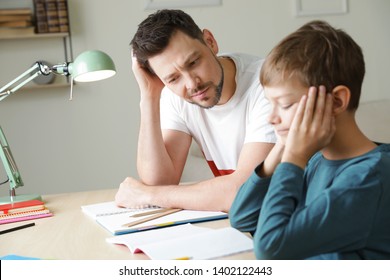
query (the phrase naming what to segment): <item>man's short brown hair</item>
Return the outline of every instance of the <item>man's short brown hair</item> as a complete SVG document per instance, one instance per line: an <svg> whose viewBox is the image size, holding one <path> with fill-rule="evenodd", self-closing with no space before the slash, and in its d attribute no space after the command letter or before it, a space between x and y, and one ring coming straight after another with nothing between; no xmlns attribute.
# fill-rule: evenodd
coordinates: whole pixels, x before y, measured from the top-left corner
<svg viewBox="0 0 390 280"><path fill-rule="evenodd" d="M181 10L173 10L163 9L165 10L160 10L148 16L144 21L139 24L138 29L131 42L133 53L141 65L153 72L148 62L149 58L162 52L167 46L173 34L180 31L192 38L200 41L204 43L202 31L190 16Z"/></svg>

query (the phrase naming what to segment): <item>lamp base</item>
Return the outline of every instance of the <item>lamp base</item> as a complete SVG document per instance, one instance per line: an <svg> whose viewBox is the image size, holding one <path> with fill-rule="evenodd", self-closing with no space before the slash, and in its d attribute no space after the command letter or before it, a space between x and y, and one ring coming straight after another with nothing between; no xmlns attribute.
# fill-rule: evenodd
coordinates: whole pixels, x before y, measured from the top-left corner
<svg viewBox="0 0 390 280"><path fill-rule="evenodd" d="M21 195L15 195L13 198L13 202L20 202L32 200L42 200L41 196L37 194L27 194L23 195L23 194ZM0 205L8 204L12 203L10 196L6 196L8 197L0 197Z"/></svg>

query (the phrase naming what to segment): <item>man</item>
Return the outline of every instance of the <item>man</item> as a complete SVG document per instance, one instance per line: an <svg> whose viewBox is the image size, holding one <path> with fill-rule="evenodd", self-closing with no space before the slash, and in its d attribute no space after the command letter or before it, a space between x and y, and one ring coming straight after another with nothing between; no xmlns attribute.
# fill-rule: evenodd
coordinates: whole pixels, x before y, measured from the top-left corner
<svg viewBox="0 0 390 280"><path fill-rule="evenodd" d="M141 207L145 205L187 209L228 211L238 188L249 176L254 167L264 160L276 140L273 129L267 122L266 118L269 112L269 104L265 101L259 81L259 74L262 60L252 56L240 54L228 54L218 57L218 44L209 30L200 30L191 17L181 10L161 10L151 15L141 23L132 41L133 53L133 71L140 88L141 96L140 106L141 120L139 136L137 165L141 182L132 178L126 178L119 188L115 201L119 206L130 207ZM184 186L179 184L192 140L197 142L216 178Z"/></svg>

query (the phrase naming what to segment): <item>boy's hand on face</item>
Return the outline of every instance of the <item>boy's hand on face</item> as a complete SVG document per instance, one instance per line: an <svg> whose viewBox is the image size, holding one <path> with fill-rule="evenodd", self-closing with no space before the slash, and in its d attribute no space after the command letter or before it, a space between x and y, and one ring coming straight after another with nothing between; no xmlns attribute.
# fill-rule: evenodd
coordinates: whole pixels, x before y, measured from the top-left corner
<svg viewBox="0 0 390 280"><path fill-rule="evenodd" d="M137 59L133 54L132 59L132 70L139 86L141 92L141 96L153 97L160 98L161 92L164 86L163 82L160 80L158 76L152 73L147 69L145 69L138 61Z"/></svg>
<svg viewBox="0 0 390 280"><path fill-rule="evenodd" d="M308 95L303 96L299 104L297 111L293 120L287 137L285 150L282 157L282 162L289 162L297 165L304 169L308 161L312 155L329 144L335 132L335 119L332 113L333 100L331 94L327 94L324 86L320 86L317 94L317 88L313 87L309 89Z"/></svg>

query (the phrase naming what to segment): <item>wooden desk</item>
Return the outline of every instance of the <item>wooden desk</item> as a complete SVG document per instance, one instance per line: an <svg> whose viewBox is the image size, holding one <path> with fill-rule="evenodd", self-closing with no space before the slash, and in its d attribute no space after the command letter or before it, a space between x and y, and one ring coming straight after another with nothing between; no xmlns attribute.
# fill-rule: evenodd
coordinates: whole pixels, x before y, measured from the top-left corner
<svg viewBox="0 0 390 280"><path fill-rule="evenodd" d="M46 206L54 213L54 217L32 220L37 225L27 228L6 234L0 235L0 256L14 254L29 257L34 257L44 259L71 260L82 260L105 259L121 260L126 259L146 260L150 258L143 254L132 254L126 246L116 245L107 243L105 239L112 236L108 231L82 212L81 206L96 203L113 200L117 189L102 190L43 196ZM198 225L213 228L220 228L229 226L229 222L227 219L196 224ZM255 259L254 252L248 252L227 257L222 259ZM31 222L29 221L0 225L0 230L2 230Z"/></svg>

